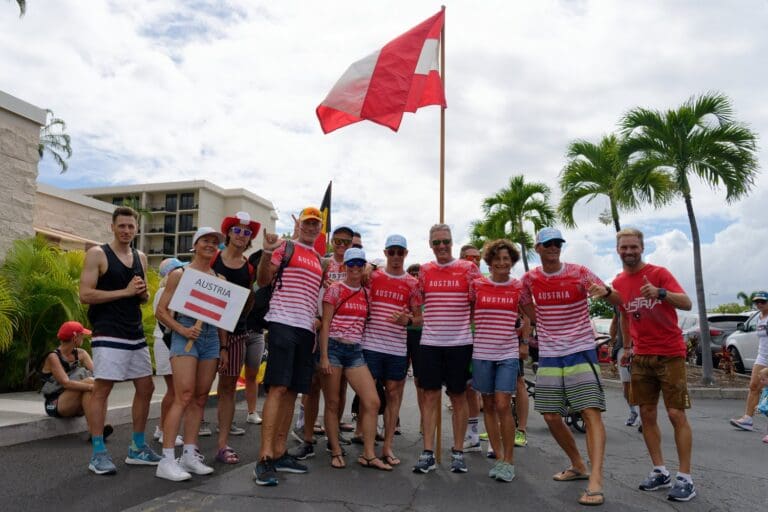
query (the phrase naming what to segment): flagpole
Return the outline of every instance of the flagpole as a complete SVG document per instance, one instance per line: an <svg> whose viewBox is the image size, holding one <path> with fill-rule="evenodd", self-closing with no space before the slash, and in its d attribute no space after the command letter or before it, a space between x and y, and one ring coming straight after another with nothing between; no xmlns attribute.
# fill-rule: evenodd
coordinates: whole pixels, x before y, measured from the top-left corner
<svg viewBox="0 0 768 512"><path fill-rule="evenodd" d="M440 179L439 220L441 224L445 222L444 214L445 208L445 191L444 193L445 183L445 106L441 105L440 116ZM440 72L443 93L445 96L445 18L441 32L440 53ZM446 8L444 4L440 9L445 13Z"/></svg>

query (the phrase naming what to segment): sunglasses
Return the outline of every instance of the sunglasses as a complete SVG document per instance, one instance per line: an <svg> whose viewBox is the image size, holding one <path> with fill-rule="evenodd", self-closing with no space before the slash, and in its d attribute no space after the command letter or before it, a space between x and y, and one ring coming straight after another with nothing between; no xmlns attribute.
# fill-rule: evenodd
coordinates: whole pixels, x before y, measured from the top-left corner
<svg viewBox="0 0 768 512"><path fill-rule="evenodd" d="M352 259L344 264L348 267L363 267L366 265L366 261L361 259Z"/></svg>
<svg viewBox="0 0 768 512"><path fill-rule="evenodd" d="M559 249L560 248L562 248L563 242L560 240L549 240L549 241L542 243L543 247L548 248L554 246Z"/></svg>
<svg viewBox="0 0 768 512"><path fill-rule="evenodd" d="M470 261L479 262L481 259L482 258L478 255L465 255L463 259L466 260Z"/></svg>
<svg viewBox="0 0 768 512"><path fill-rule="evenodd" d="M363 249L363 245L361 244L352 244L352 247L355 248L359 249Z"/></svg>
<svg viewBox="0 0 768 512"><path fill-rule="evenodd" d="M241 235L245 236L251 236L253 232L250 229L246 228L242 228L238 226L236 226L231 228L232 232L237 235L243 234Z"/></svg>
<svg viewBox="0 0 768 512"><path fill-rule="evenodd" d="M351 239L350 239L333 238L332 241L335 246L348 246L352 243Z"/></svg>
<svg viewBox="0 0 768 512"><path fill-rule="evenodd" d="M452 241L451 239L436 239L431 241L432 246L437 247L441 245L441 244L446 245L446 246L451 245Z"/></svg>
<svg viewBox="0 0 768 512"><path fill-rule="evenodd" d="M410 271L412 272L408 272L411 276L418 277L419 275L419 271Z"/></svg>
<svg viewBox="0 0 768 512"><path fill-rule="evenodd" d="M405 254L405 249L401 248L388 248L386 252L388 256L392 257L393 256L404 256Z"/></svg>
<svg viewBox="0 0 768 512"><path fill-rule="evenodd" d="M762 305L766 304L766 301L764 300L755 300L754 303L758 305Z"/></svg>

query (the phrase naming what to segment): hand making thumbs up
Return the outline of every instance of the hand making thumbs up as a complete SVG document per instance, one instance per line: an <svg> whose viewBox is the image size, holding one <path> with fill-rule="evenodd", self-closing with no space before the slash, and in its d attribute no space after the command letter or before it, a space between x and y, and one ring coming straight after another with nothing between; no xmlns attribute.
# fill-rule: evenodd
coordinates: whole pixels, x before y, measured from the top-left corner
<svg viewBox="0 0 768 512"><path fill-rule="evenodd" d="M658 288L652 285L649 280L647 276L643 276L643 286L641 286L640 291L644 298L649 299L654 299L658 298Z"/></svg>

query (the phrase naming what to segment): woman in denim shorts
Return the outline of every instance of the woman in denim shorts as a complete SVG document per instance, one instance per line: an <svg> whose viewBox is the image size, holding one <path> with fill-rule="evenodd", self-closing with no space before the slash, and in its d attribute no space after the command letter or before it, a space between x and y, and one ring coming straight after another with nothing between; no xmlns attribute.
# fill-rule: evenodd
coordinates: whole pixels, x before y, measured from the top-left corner
<svg viewBox="0 0 768 512"><path fill-rule="evenodd" d="M168 274L167 284L159 301L156 312L157 320L173 331L169 353L175 391L173 401L162 424L163 438L163 458L158 465L156 476L173 481L189 480L192 473L203 475L213 473L213 468L203 463L203 457L197 448L199 428L205 404L218 367L227 363L228 354L226 345L220 347L217 327L182 314L174 314L168 307L185 269L179 268ZM224 238L222 234L211 228L199 228L193 237L194 260L186 267L209 275L216 280L216 275L208 265ZM182 418L184 417L183 456L176 461L174 444Z"/></svg>
<svg viewBox="0 0 768 512"><path fill-rule="evenodd" d="M339 418L339 390L343 374L360 399L360 412L358 421L361 426L364 441L363 452L357 462L364 467L390 471L392 466L385 463L374 454L377 415L380 403L374 380L363 358L362 345L362 336L369 310L368 290L361 284L366 261L364 250L350 247L344 254L344 263L346 267L346 278L342 281L333 283L324 294L322 321L319 337L320 360L319 364L325 405L324 418L329 447L331 451L331 466L339 469L345 467L344 454L338 442Z"/></svg>

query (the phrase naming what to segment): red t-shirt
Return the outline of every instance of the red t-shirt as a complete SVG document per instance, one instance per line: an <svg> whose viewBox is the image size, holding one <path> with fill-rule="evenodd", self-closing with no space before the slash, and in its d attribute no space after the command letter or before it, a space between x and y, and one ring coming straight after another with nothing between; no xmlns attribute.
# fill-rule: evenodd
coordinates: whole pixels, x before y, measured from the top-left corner
<svg viewBox="0 0 768 512"><path fill-rule="evenodd" d="M417 279L406 273L399 276L390 275L383 270L377 270L372 273L370 281L370 319L365 329L363 347L365 349L392 355L406 356L406 327L390 321L392 314L397 312L408 311L420 305L420 298L417 292Z"/></svg>
<svg viewBox="0 0 768 512"><path fill-rule="evenodd" d="M678 322L676 308L665 301L654 299L645 299L640 292L640 288L645 284L643 278L647 277L652 285L676 293L685 293L681 286L666 268L646 263L639 272L630 274L625 271L617 275L613 282L613 286L622 298L621 312L626 314L629 320L630 334L633 340L633 352L638 355L677 356L686 357L686 348Z"/></svg>
<svg viewBox="0 0 768 512"><path fill-rule="evenodd" d="M329 337L346 343L361 343L369 307L368 300L369 292L360 287L352 288L341 282L335 282L327 289L322 301L332 305L335 312L330 325Z"/></svg>
<svg viewBox="0 0 768 512"><path fill-rule="evenodd" d="M511 277L507 282L497 283L487 278L483 277L472 282L471 295L474 305L474 321L475 327L473 353L473 359L492 361L498 361L519 357L519 345L517 332L515 326L518 316L518 304L522 286L521 281Z"/></svg>

